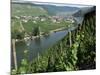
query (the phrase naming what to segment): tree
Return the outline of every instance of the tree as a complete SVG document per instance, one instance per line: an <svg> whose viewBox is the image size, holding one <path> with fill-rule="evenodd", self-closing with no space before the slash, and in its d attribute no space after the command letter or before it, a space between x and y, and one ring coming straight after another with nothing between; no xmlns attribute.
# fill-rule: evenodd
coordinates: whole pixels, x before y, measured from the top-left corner
<svg viewBox="0 0 100 75"><path fill-rule="evenodd" d="M32 35L35 36L40 35L40 27L39 26L35 26L33 29L33 31Z"/></svg>

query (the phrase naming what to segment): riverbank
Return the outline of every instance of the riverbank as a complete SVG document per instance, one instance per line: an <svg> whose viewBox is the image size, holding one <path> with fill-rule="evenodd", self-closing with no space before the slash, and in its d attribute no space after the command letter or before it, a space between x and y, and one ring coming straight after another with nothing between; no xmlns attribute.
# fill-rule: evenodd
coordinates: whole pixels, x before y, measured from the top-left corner
<svg viewBox="0 0 100 75"><path fill-rule="evenodd" d="M48 35L56 32L61 31L67 28L63 27L61 28L57 28L59 29L52 30L47 33L40 32L40 35L34 36L28 36L23 39L16 39L16 42L23 41L27 41L28 39L32 39L32 40L36 38L38 38L42 36Z"/></svg>

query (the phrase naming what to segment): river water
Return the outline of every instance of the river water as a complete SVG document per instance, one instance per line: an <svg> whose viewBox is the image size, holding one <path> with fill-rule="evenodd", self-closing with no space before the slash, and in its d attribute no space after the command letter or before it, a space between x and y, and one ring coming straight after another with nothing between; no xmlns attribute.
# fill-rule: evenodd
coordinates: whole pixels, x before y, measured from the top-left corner
<svg viewBox="0 0 100 75"><path fill-rule="evenodd" d="M67 30L62 30L64 31L55 32L50 34L46 36L41 36L40 38L36 38L32 40L30 39L29 39L26 41L24 41L16 42L16 52L18 65L19 65L22 59L25 58L24 55L24 50L28 50L28 60L30 60L30 61L37 57L39 53L41 55L42 54L49 48L53 46L55 44L60 40L63 38L65 37L63 36L66 36L68 32ZM12 57L12 66L14 66L13 59Z"/></svg>

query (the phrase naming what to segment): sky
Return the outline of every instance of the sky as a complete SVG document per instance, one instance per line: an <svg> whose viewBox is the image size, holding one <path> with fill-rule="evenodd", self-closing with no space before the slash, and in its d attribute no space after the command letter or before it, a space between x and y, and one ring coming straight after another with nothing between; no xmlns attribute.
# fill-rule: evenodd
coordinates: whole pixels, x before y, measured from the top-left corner
<svg viewBox="0 0 100 75"><path fill-rule="evenodd" d="M56 5L61 6L69 6L81 8L86 7L91 7L92 4L92 6L95 5L95 0L12 0L15 1L32 1L41 2L45 2L58 3L68 3L66 4L52 4L54 5L58 6ZM85 3L85 1L86 1L86 2ZM38 2L38 4L39 4L39 3Z"/></svg>
<svg viewBox="0 0 100 75"><path fill-rule="evenodd" d="M40 2L56 2L57 3L85 4L85 5L96 5L96 1L95 0L19 0L19 1L40 1ZM15 0L13 0L14 2ZM18 1L18 0L17 1Z"/></svg>

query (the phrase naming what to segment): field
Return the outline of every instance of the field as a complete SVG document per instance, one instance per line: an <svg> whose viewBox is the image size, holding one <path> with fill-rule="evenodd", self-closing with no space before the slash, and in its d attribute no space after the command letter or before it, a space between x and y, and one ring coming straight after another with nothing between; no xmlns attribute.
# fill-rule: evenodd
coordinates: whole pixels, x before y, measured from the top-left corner
<svg viewBox="0 0 100 75"><path fill-rule="evenodd" d="M63 28L65 27L66 28L69 26L67 25L71 25L73 24L69 21L70 22L62 21L58 23L53 23L52 21L48 20L46 20L42 22L40 20L38 21L34 21L38 23L34 23L33 20L29 20L28 22L23 22L22 20L22 22L19 20L14 20L16 21L11 20L13 21L12 24L12 29L17 30L21 29L21 24L25 30L25 31L29 33L29 32L33 32L31 31L35 28L33 27L39 26L40 28L40 32L44 33L45 31L45 33L48 32L49 32L56 29Z"/></svg>

